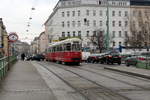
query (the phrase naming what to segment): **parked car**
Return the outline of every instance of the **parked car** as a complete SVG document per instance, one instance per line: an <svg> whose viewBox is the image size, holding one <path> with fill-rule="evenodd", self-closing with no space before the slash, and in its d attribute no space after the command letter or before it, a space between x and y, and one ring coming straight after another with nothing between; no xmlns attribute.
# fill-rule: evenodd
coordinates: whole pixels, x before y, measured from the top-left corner
<svg viewBox="0 0 150 100"><path fill-rule="evenodd" d="M138 61L138 56L130 56L132 57L127 57L125 60L125 62L126 66L130 66L131 65L136 66L136 65Z"/></svg>
<svg viewBox="0 0 150 100"><path fill-rule="evenodd" d="M143 63L150 62L150 52L143 52L137 55L132 55L131 57L127 57L125 60L125 62L126 66L130 66L131 65L136 66L137 64L142 62Z"/></svg>
<svg viewBox="0 0 150 100"><path fill-rule="evenodd" d="M45 58L45 56L41 54L38 54L34 56L33 55L32 60L42 61L41 60L43 61Z"/></svg>
<svg viewBox="0 0 150 100"><path fill-rule="evenodd" d="M125 64L125 60L129 57L133 56L133 54L122 54L120 55L121 57L121 61L124 65Z"/></svg>
<svg viewBox="0 0 150 100"><path fill-rule="evenodd" d="M119 53L108 53L104 55L100 58L100 63L101 63L104 64L102 63L111 64L118 63L120 66L121 62L121 57Z"/></svg>
<svg viewBox="0 0 150 100"><path fill-rule="evenodd" d="M33 57L31 56L29 56L25 59L28 61L32 60Z"/></svg>
<svg viewBox="0 0 150 100"><path fill-rule="evenodd" d="M100 61L100 59L102 55L101 53L99 54L92 54L88 57L87 62L92 63L99 63Z"/></svg>

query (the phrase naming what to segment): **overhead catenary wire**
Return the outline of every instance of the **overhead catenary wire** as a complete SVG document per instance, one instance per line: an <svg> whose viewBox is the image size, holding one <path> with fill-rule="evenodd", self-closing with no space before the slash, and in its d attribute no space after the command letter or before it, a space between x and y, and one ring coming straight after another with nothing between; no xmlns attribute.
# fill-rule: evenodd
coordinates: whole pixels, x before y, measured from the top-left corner
<svg viewBox="0 0 150 100"><path fill-rule="evenodd" d="M32 36L33 40L32 38L33 41L34 37L36 37L40 35L40 31L39 33L35 33L33 32L33 28L35 29L36 25L35 27L33 27L34 24L34 20L35 20L37 19L33 16L38 12L38 4L40 4L40 6L43 1L41 0L32 0L31 3L32 1L32 5L30 7L30 11L26 21L26 25L24 26L26 26L24 34L22 39L26 41L28 41ZM50 0L45 2L49 2L47 3L50 4L48 3L53 4L59 1L57 0Z"/></svg>

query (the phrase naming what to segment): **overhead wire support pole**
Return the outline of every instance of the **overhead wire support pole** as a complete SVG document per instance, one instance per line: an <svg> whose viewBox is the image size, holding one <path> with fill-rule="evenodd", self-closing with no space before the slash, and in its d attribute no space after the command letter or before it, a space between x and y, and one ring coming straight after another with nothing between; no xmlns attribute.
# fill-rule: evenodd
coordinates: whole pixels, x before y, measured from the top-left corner
<svg viewBox="0 0 150 100"><path fill-rule="evenodd" d="M107 27L106 40L106 50L110 49L109 48L109 38L110 40L109 35L109 0L107 0L107 6L106 4L107 8L107 21L106 25L107 23Z"/></svg>

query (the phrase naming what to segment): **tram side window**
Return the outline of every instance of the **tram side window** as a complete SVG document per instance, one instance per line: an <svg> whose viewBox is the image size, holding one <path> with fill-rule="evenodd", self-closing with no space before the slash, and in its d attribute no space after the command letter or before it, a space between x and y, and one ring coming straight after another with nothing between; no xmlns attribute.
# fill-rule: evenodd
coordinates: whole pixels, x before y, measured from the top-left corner
<svg viewBox="0 0 150 100"><path fill-rule="evenodd" d="M60 51L62 51L62 46L60 44Z"/></svg>
<svg viewBox="0 0 150 100"><path fill-rule="evenodd" d="M54 47L53 50L53 52L56 52L56 47Z"/></svg>
<svg viewBox="0 0 150 100"><path fill-rule="evenodd" d="M52 49L48 48L48 52L51 52L51 50Z"/></svg>
<svg viewBox="0 0 150 100"><path fill-rule="evenodd" d="M72 46L72 51L76 51L76 44L73 43Z"/></svg>
<svg viewBox="0 0 150 100"><path fill-rule="evenodd" d="M81 50L81 45L83 44L78 43L77 46L77 50L81 51L79 50Z"/></svg>
<svg viewBox="0 0 150 100"><path fill-rule="evenodd" d="M59 46L55 47L58 49L55 51L59 51Z"/></svg>
<svg viewBox="0 0 150 100"><path fill-rule="evenodd" d="M79 42L73 42L72 46L72 50L75 51L79 51L81 48Z"/></svg>
<svg viewBox="0 0 150 100"><path fill-rule="evenodd" d="M66 48L67 51L71 51L71 43L67 43Z"/></svg>
<svg viewBox="0 0 150 100"><path fill-rule="evenodd" d="M49 48L49 52L52 52L51 48Z"/></svg>

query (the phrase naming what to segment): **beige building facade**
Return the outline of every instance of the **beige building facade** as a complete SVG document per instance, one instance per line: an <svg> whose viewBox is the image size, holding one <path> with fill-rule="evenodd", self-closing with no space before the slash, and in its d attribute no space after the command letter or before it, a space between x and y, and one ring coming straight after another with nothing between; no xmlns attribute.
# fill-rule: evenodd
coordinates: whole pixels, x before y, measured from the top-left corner
<svg viewBox="0 0 150 100"><path fill-rule="evenodd" d="M45 53L48 46L48 35L44 32L43 32L39 35L38 39L39 43L38 41L39 45L39 52L37 53Z"/></svg>
<svg viewBox="0 0 150 100"><path fill-rule="evenodd" d="M141 45L141 47L150 46L150 6L146 5L146 6L137 5L133 5L132 7L131 5L131 10L130 21L130 25L131 23L130 28L131 34L129 34L133 37L132 41L133 39L136 43L137 44ZM134 40L135 39L137 40Z"/></svg>
<svg viewBox="0 0 150 100"><path fill-rule="evenodd" d="M8 56L8 37L5 25L4 26L3 21L1 17L0 19L0 55L1 57L6 56Z"/></svg>

